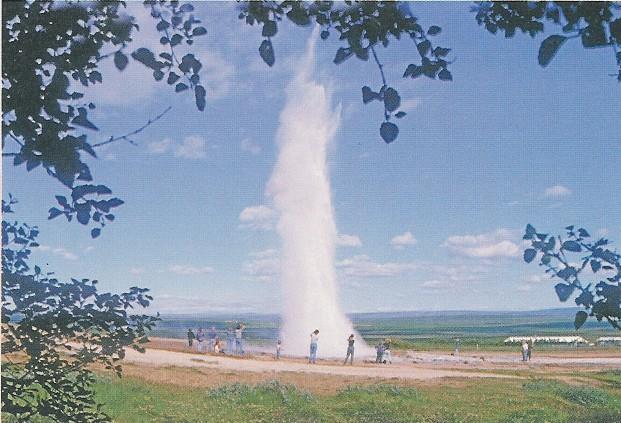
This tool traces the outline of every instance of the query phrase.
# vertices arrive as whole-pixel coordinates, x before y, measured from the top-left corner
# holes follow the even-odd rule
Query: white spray
[[[319,328],[318,356],[331,357],[344,356],[347,346],[347,337],[354,332],[352,324],[340,310],[334,265],[335,247],[337,232],[334,218],[326,157],[326,150],[340,123],[340,106],[335,111],[331,107],[331,97],[327,88],[311,79],[315,60],[314,54],[317,35],[316,29],[308,44],[304,58],[299,62],[295,77],[287,88],[287,102],[280,115],[280,124],[277,134],[279,156],[267,189],[280,213],[278,232],[282,238],[281,279],[283,291],[283,325],[281,333],[284,351],[288,354],[301,356],[308,355],[311,331]],[[369,355],[370,349],[356,333],[356,356]]]

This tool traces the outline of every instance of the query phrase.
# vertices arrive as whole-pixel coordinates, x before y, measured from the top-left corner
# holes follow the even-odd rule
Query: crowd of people
[[[219,337],[214,325],[207,332],[200,327],[195,332],[189,328],[187,334],[188,346],[202,352],[232,355],[244,355],[244,338],[243,338],[245,327],[242,323],[227,326],[225,332],[225,339]],[[385,364],[392,364],[391,347],[391,339],[387,338],[375,345],[376,353],[376,363]],[[309,364],[316,364],[319,339],[319,330],[315,329],[310,335],[310,348],[308,360]],[[346,340],[346,350],[345,359],[342,365],[347,365],[348,359],[351,366],[354,361],[355,341],[355,335],[351,334]],[[525,362],[531,360],[533,348],[533,342],[524,340],[521,345],[522,360]],[[282,341],[279,339],[276,344],[275,353],[275,359],[280,360],[283,348]],[[455,355],[459,354],[461,344],[461,340],[457,338],[455,348]]]
[[[201,326],[197,329],[196,333],[190,328],[187,333],[188,345],[192,349],[194,347],[200,352],[218,353],[232,355],[244,355],[243,333],[245,326],[239,322],[236,325],[229,325],[226,329],[226,346],[223,339],[218,336],[218,332],[214,326],[206,333]]]
[[[244,355],[244,344],[243,334],[246,327],[241,323],[227,326],[225,330],[225,339],[221,338],[218,333],[215,326],[206,331],[200,326],[196,331],[190,328],[187,332],[187,337],[188,347],[195,348],[198,352],[207,353],[218,353],[230,355]],[[376,363],[392,363],[390,351],[391,340],[387,338],[376,346],[377,354]],[[319,330],[315,329],[310,335],[310,349],[308,362],[311,364],[316,364],[319,339]],[[348,360],[351,366],[354,362],[355,340],[355,334],[350,334],[346,341],[346,353],[343,365],[347,364]],[[283,348],[282,340],[278,339],[276,344],[275,355],[275,360],[280,360]]]

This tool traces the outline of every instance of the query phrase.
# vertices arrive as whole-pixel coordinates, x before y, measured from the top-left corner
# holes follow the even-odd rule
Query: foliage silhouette
[[[346,46],[337,49],[333,62],[338,65],[354,56],[366,62],[372,56],[380,71],[382,83],[377,93],[367,86],[362,87],[363,103],[368,103],[375,100],[384,103],[384,121],[380,127],[380,136],[387,143],[391,143],[397,138],[399,130],[397,125],[390,120],[394,117],[401,118],[407,114],[403,111],[398,111],[400,104],[400,97],[396,89],[389,86],[375,48],[380,45],[387,48],[391,39],[399,40],[407,35],[412,41],[420,57],[420,62],[409,64],[405,70],[403,78],[416,78],[423,75],[433,79],[448,81],[453,79],[447,66],[451,63],[445,59],[451,49],[440,47],[434,47],[430,38],[441,33],[441,27],[434,25],[426,29],[418,23],[418,19],[412,15],[408,3],[396,2],[345,1],[342,6],[330,1],[317,1],[310,3],[292,1],[272,2],[243,1],[239,18],[249,25],[260,25],[264,39],[259,48],[260,56],[269,67],[275,63],[275,54],[271,39],[278,33],[278,26],[285,18],[297,26],[307,26],[314,22],[322,27],[320,37],[325,40],[335,31]]]
[[[561,47],[567,40],[579,38],[584,48],[610,48],[614,53],[618,71],[614,76],[621,82],[621,5],[611,2],[558,2],[480,2],[473,8],[478,23],[494,34],[499,31],[504,32],[506,38],[512,38],[518,29],[534,38],[539,33],[544,31],[545,23],[560,27],[563,35],[556,34],[549,36],[541,43],[538,54],[538,63],[544,67],[548,65]]]
[[[11,197],[8,202],[2,201],[2,211],[5,217],[2,223],[2,349],[4,362],[2,368],[2,411],[26,422],[39,415],[63,422],[97,422],[110,420],[95,401],[93,395],[94,376],[88,365],[98,363],[120,375],[122,370],[118,363],[124,356],[125,346],[144,351],[141,345],[147,341],[147,333],[160,318],[130,313],[134,307],[147,307],[152,299],[147,289],[134,287],[122,294],[98,293],[96,280],[76,279],[66,282],[58,280],[52,272],[46,272],[40,266],[28,264],[32,248],[37,248],[38,229],[23,223],[9,222],[6,218],[16,201]]]
[[[616,329],[621,330],[621,255],[608,248],[609,241],[602,238],[594,242],[590,241],[590,235],[587,230],[580,228],[576,230],[573,225],[566,227],[567,236],[565,239],[538,232],[530,223],[525,230],[524,239],[531,241],[531,247],[525,250],[523,258],[529,264],[539,257],[539,265],[545,268],[545,272],[553,278],[558,278],[563,281],[555,285],[555,290],[561,302],[567,301],[574,293],[578,293],[575,299],[576,304],[583,307],[586,311],[578,311],[575,317],[575,329],[580,328],[590,315],[600,321],[605,319]],[[590,277],[595,280],[587,283],[582,278],[585,271],[593,273]]]

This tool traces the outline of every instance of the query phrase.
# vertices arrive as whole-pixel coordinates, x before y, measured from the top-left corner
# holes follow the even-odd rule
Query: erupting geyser
[[[311,79],[315,61],[314,54],[317,35],[316,29],[309,42],[304,58],[299,62],[295,77],[287,88],[287,102],[280,115],[280,124],[277,134],[279,156],[268,185],[268,194],[272,196],[280,216],[277,229],[282,241],[282,264],[281,281],[283,292],[283,325],[281,334],[285,353],[299,356],[308,355],[310,333],[316,328],[320,330],[318,356],[331,357],[344,356],[347,345],[346,338],[354,331],[351,323],[340,309],[334,264],[335,244],[337,233],[332,206],[330,184],[326,159],[326,150],[339,125],[340,117],[340,106],[334,111],[331,106],[331,97],[327,88]],[[366,355],[371,350],[356,333],[356,356]]]

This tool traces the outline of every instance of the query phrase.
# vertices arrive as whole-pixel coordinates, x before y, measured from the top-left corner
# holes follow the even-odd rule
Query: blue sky
[[[401,79],[404,68],[418,56],[412,43],[404,40],[377,51],[385,65],[389,83],[399,89],[407,116],[400,121],[400,137],[391,145],[384,144],[377,133],[382,114],[380,104],[362,105],[360,89],[365,84],[377,89],[382,83],[375,64],[351,59],[338,66],[331,63],[339,42],[333,37],[318,43],[316,78],[333,89],[333,99],[342,105],[342,122],[329,155],[334,209],[341,238],[336,261],[342,304],[346,311],[481,309],[532,309],[559,306],[551,282],[536,266],[522,263],[521,231],[528,222],[541,230],[559,232],[570,223],[615,240],[621,239],[619,182],[621,87],[609,74],[615,71],[614,55],[606,49],[584,50],[578,42],[568,42],[545,70],[537,65],[537,49],[544,35],[535,39],[519,34],[509,41],[479,29],[467,3],[419,3],[411,6],[423,25],[438,24],[444,29],[435,41],[451,49],[453,82]],[[99,151],[100,158],[89,163],[97,182],[106,184],[127,203],[117,210],[117,219],[94,241],[85,227],[58,219],[46,221],[47,211],[63,188],[38,169],[30,173],[3,162],[3,189],[19,198],[16,217],[41,227],[41,247],[34,257],[61,276],[98,278],[102,290],[121,290],[133,285],[150,287],[156,299],[153,309],[164,312],[279,311],[280,303],[278,272],[279,240],[274,228],[276,214],[264,190],[276,159],[275,135],[287,83],[312,31],[283,24],[274,40],[277,62],[271,70],[259,58],[260,30],[238,22],[234,3],[197,3],[197,13],[209,31],[194,48],[202,59],[209,100],[204,113],[197,111],[190,96],[173,93],[135,61],[121,74],[108,62],[103,68],[104,82],[86,93],[98,106],[92,118],[101,130],[90,135],[93,141],[128,132],[171,105],[171,113],[136,137],[138,147],[119,142]],[[140,3],[129,4],[142,27],[134,45],[157,48],[158,37]]]

